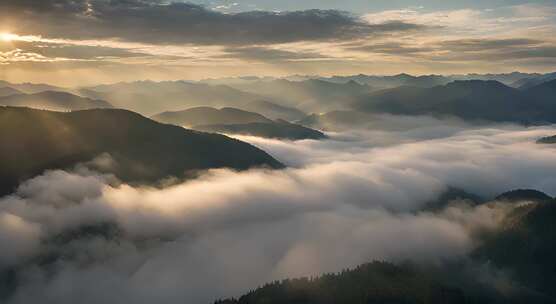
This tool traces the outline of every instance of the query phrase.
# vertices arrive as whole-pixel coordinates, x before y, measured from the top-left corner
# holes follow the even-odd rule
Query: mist
[[[87,163],[68,171],[50,171],[23,183],[14,194],[0,199],[0,243],[10,244],[10,250],[0,252],[0,269],[11,269],[17,273],[17,286],[8,303],[154,303],[208,303],[219,298],[236,296],[272,280],[334,272],[374,260],[439,264],[463,258],[476,246],[476,234],[495,228],[509,207],[494,203],[474,207],[466,201],[456,201],[438,212],[422,210],[426,203],[434,200],[451,186],[491,199],[500,193],[517,188],[533,188],[556,196],[556,154],[554,148],[535,144],[536,139],[556,132],[555,126],[525,128],[511,125],[470,126],[460,122],[437,121],[431,118],[416,124],[408,131],[391,125],[382,129],[329,133],[330,139],[322,141],[309,140],[293,142],[242,136],[238,137],[263,149],[287,165],[287,169],[276,171],[261,169],[239,172],[221,169],[207,171],[195,179],[177,182],[162,188],[133,186],[119,182],[112,176],[86,169]]]

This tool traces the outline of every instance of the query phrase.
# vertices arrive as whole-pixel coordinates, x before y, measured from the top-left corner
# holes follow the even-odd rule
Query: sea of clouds
[[[439,211],[423,211],[423,205],[434,200],[451,186],[490,199],[505,191],[521,188],[534,188],[556,196],[556,147],[534,143],[539,137],[556,134],[556,126],[532,127],[528,128],[509,125],[471,126],[461,123],[423,118],[379,129],[329,133],[330,140],[283,141],[243,136],[238,137],[263,149],[287,165],[287,169],[276,171],[261,169],[239,172],[222,169],[207,171],[196,179],[177,182],[159,188],[122,184],[110,175],[96,173],[81,165],[70,171],[50,171],[23,183],[15,193],[0,199],[0,270],[1,292],[9,303],[208,303],[218,298],[236,296],[271,280],[333,272],[374,260],[398,262],[409,260],[420,263],[440,263],[464,257],[476,245],[474,236],[478,231],[496,228],[507,209],[503,204],[473,207],[459,201]]]

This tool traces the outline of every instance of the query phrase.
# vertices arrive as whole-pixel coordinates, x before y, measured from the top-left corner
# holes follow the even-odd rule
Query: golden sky
[[[364,5],[359,1],[346,1],[351,11],[338,10],[335,6],[317,4],[313,7],[297,7],[287,1],[283,6],[287,11],[260,9],[254,6],[220,2],[211,7],[192,3],[137,0],[117,1],[95,0],[3,0],[0,4],[0,79],[16,82],[43,82],[68,86],[146,79],[158,80],[211,78],[252,75],[282,76],[296,74],[342,75],[363,73],[380,75],[402,73],[422,74],[495,73],[516,71],[533,72],[552,72],[556,64],[556,7],[547,2],[482,5],[443,7]],[[268,5],[269,1],[260,1],[261,6]]]

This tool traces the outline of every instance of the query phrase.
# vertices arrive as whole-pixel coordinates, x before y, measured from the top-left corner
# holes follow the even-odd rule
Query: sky
[[[517,71],[530,72],[553,72],[556,68],[556,1],[412,1],[408,0],[368,1],[358,0],[330,1],[212,0],[177,1],[143,0],[2,0],[0,4],[0,79],[16,82],[43,82],[66,86],[75,86],[146,79],[160,80],[199,79],[250,75],[283,76],[296,74],[329,76],[334,75],[365,74],[388,75],[402,73],[425,74],[496,73]]]

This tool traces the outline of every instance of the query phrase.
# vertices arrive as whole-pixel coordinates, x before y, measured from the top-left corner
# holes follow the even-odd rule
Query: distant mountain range
[[[109,154],[114,159],[114,166],[110,168],[99,168],[100,172],[106,170],[127,182],[151,183],[170,176],[182,177],[192,170],[228,167],[239,170],[262,166],[274,168],[283,168],[282,164],[263,151],[246,143],[220,135],[187,130],[183,128],[159,123],[132,112],[124,110],[102,109],[64,113],[12,107],[0,107],[0,194],[6,194],[13,190],[20,182],[39,174],[48,169],[63,169],[70,168],[80,162],[87,162],[103,154]]]
[[[546,82],[553,81],[551,80],[556,80],[556,72],[552,73],[540,75],[536,75],[529,77],[523,78],[516,81],[511,85],[515,87],[522,89],[528,89],[532,87],[537,86]]]
[[[490,74],[480,74],[476,73],[466,74],[444,75],[422,75],[416,76],[403,73],[395,75],[386,76],[362,74],[354,75],[324,77],[317,75],[294,75],[281,78],[252,76],[244,77],[213,79],[204,80],[201,82],[211,84],[238,85],[242,85],[258,82],[271,82],[277,80],[286,80],[296,82],[300,82],[310,80],[321,80],[335,83],[344,84],[351,81],[355,81],[360,84],[368,85],[376,89],[394,88],[400,86],[406,86],[429,87],[446,84],[456,80],[495,80],[514,87],[520,87],[519,82],[537,78],[541,78],[548,74],[513,72],[512,73]]]
[[[65,91],[99,101],[104,101],[116,107],[128,109],[146,115],[200,106],[219,107],[232,107],[261,114],[273,120],[280,119],[293,122],[306,119],[306,112],[321,115],[331,112],[336,114],[351,112],[420,115],[453,116],[468,120],[501,121],[524,123],[550,123],[554,121],[555,108],[553,100],[556,74],[532,74],[515,72],[506,74],[428,75],[420,76],[405,74],[390,76],[359,75],[326,77],[312,76],[293,76],[282,79],[269,77],[246,77],[215,79],[198,82],[178,81],[141,81],[103,85]],[[56,87],[40,84],[13,84],[0,81],[0,98],[12,96],[19,91],[27,94],[31,91],[49,90]],[[78,106],[72,109],[99,107],[95,106]],[[4,102],[11,105],[26,105],[22,102],[12,104]],[[66,104],[62,109],[69,109]]]
[[[453,116],[468,120],[478,120],[502,122],[512,122],[529,124],[536,123],[556,122],[556,104],[554,100],[556,89],[556,82],[549,82],[524,90],[515,89],[496,81],[487,81],[472,80],[468,81],[455,81],[445,85],[429,88],[407,87],[401,87],[374,92],[362,97],[354,103],[354,109],[365,112],[376,113],[384,113],[406,115],[420,115]]]
[[[307,112],[317,112],[346,109],[355,98],[361,95],[370,93],[373,89],[369,86],[360,84],[355,81],[350,81],[346,83],[337,83],[316,79],[300,81],[292,81],[280,79],[269,81],[260,81],[243,84],[232,84],[231,86],[238,90],[260,95],[267,99],[276,101],[280,101],[282,105],[295,108]]]
[[[0,88],[3,87],[9,87],[13,89],[15,89],[23,93],[31,94],[38,93],[45,91],[66,91],[67,89],[60,87],[50,85],[46,84],[24,83],[13,83],[1,80],[0,81]]]
[[[280,119],[288,121],[293,121],[301,119],[307,115],[303,112],[293,107],[289,107],[263,100],[257,100],[241,106],[242,109],[259,113],[267,117],[275,120]]]
[[[217,109],[209,107],[197,107],[186,110],[174,112],[166,112],[152,116],[153,119],[161,122],[184,126],[200,131],[233,134],[249,135],[269,138],[288,139],[294,140],[305,139],[321,139],[326,137],[323,133],[295,124],[282,120],[278,120],[274,121],[254,112],[250,112],[234,108],[228,108]]]
[[[255,101],[265,99],[261,96],[241,91],[228,86],[220,85],[212,85],[182,81],[166,81],[162,82],[146,81],[136,81],[138,82],[121,83],[84,88],[78,90],[79,94],[92,98],[107,100],[111,102],[115,107],[128,109],[146,115],[152,115],[166,111],[175,111],[187,108],[202,106],[220,107],[233,106],[235,107]]]
[[[0,97],[2,97],[12,95],[23,94],[22,92],[17,90],[10,87],[0,87]]]
[[[55,111],[69,111],[102,108],[110,108],[113,106],[104,100],[95,100],[74,95],[66,92],[52,91],[43,91],[43,92],[31,94],[13,94],[6,96],[0,97],[0,106],[10,106],[27,107]]]

